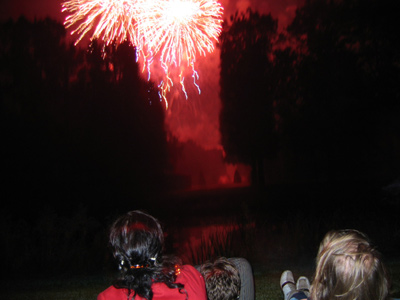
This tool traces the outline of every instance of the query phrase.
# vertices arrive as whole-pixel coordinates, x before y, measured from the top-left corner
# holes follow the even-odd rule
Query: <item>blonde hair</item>
[[[316,300],[383,300],[387,299],[389,291],[389,285],[386,268],[381,260],[380,254],[371,244],[367,236],[356,230],[342,230],[328,232],[320,245],[316,261],[317,266],[315,276],[311,288],[311,299]]]

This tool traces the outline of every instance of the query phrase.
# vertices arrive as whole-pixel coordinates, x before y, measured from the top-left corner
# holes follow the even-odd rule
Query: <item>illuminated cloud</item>
[[[239,12],[243,12],[247,10],[247,8],[251,6],[251,4],[250,0],[238,0],[236,3],[236,8]]]
[[[180,95],[177,93],[172,105],[171,112],[167,117],[167,123],[171,131],[176,137],[182,141],[186,141],[192,139],[200,145],[208,149],[213,147],[217,148],[220,147],[219,118],[219,113],[221,105],[219,97],[219,75],[220,71],[219,52],[217,47],[214,52],[203,59],[202,58],[197,61],[197,69],[199,73],[199,81],[202,91],[200,95],[191,95],[188,100],[183,102],[178,99]],[[282,26],[288,25],[294,16],[295,11],[297,7],[303,0],[266,1],[260,0],[256,1],[252,0],[246,0],[230,1],[222,0],[221,3],[224,8],[224,18],[226,19],[238,9],[245,10],[250,6],[261,13],[271,13],[274,18],[278,18]]]

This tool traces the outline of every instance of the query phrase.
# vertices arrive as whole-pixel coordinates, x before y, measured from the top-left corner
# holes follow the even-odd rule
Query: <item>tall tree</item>
[[[135,56],[136,52],[134,47],[128,42],[118,45],[113,44],[105,46],[97,41],[92,41],[86,56],[86,67],[83,71],[82,82],[77,82],[74,91],[80,96],[74,101],[76,106],[80,108],[73,124],[74,131],[79,138],[75,140],[75,148],[77,152],[77,162],[76,167],[81,170],[75,182],[80,186],[89,184],[104,189],[103,195],[118,195],[123,198],[146,192],[157,191],[154,187],[163,188],[163,177],[166,166],[166,134],[164,128],[164,112],[156,88],[152,82],[148,82],[141,78]]]
[[[164,110],[154,84],[144,80],[139,76],[134,47],[128,43],[106,46],[95,42],[87,49],[79,49],[65,44],[65,31],[61,23],[48,19],[31,21],[21,17],[18,21],[0,23],[0,139],[2,146],[0,150],[2,194],[1,209],[7,225],[4,239],[8,247],[3,247],[0,255],[7,258],[3,269],[5,274],[34,274],[64,271],[96,270],[96,265],[103,265],[104,256],[95,234],[97,225],[91,217],[103,219],[107,214],[130,208],[133,200],[135,205],[142,205],[163,187],[163,178],[166,165],[166,139],[164,127]],[[70,215],[77,215],[69,222]]]
[[[332,0],[309,0],[297,10],[295,18],[285,32],[277,36],[274,27],[265,27],[266,17],[250,11],[232,16],[230,25],[226,23],[221,38],[221,94],[222,108],[220,122],[222,140],[228,160],[250,163],[256,171],[257,162],[278,155],[275,161],[277,171],[279,167],[288,180],[344,180],[384,178],[392,178],[398,174],[400,166],[399,150],[400,110],[400,88],[398,84],[400,77],[399,38],[399,23],[393,1],[361,0],[340,1]]]
[[[129,197],[155,186],[162,187],[162,178],[166,163],[166,138],[164,128],[164,113],[155,85],[140,78],[135,57],[135,48],[127,43],[118,46],[112,45],[105,47],[96,41],[85,51],[65,44],[65,31],[62,24],[50,19],[30,21],[21,17],[17,22],[11,21],[1,24],[0,46],[1,60],[0,73],[1,127],[1,138],[4,145],[1,150],[2,174],[10,186],[22,186],[16,191],[10,188],[8,196],[14,198],[30,193],[37,195],[42,199],[56,195],[61,199],[73,199],[84,202],[101,197]]]
[[[286,133],[293,137],[290,147],[301,153],[304,166],[319,179],[341,179],[373,177],[392,174],[398,167],[399,161],[397,155],[393,155],[394,137],[397,141],[399,123],[392,117],[399,113],[399,87],[397,83],[400,77],[398,49],[399,45],[398,35],[400,26],[397,19],[393,14],[394,2],[370,0],[365,1],[353,0],[349,1],[309,0],[297,11],[296,16],[288,31],[304,49],[299,66],[298,97],[302,100],[296,134]]]
[[[41,20],[30,21],[21,16],[16,22],[11,20],[1,24],[1,41],[0,46],[1,58],[1,90],[0,94],[1,104],[1,137],[3,145],[1,155],[4,167],[2,171],[5,180],[10,186],[20,186],[17,190],[9,190],[13,196],[23,191],[43,190],[43,187],[50,187],[60,173],[59,162],[63,152],[61,142],[64,136],[64,132],[62,123],[65,119],[63,109],[68,93],[68,88],[71,77],[73,77],[76,64],[74,62],[76,52],[74,47],[65,45],[65,31],[62,24],[48,18]]]
[[[227,155],[226,159],[231,162],[241,162],[251,164],[253,171],[253,184],[264,184],[264,159],[273,157],[276,152],[276,137],[274,129],[274,119],[272,105],[273,101],[271,93],[271,71],[273,67],[271,59],[273,41],[277,33],[277,22],[269,15],[262,15],[249,9],[244,13],[237,13],[231,17],[230,23],[225,22],[220,39],[221,57],[221,74],[220,78],[222,106],[220,116],[220,127],[222,139],[222,143]]]

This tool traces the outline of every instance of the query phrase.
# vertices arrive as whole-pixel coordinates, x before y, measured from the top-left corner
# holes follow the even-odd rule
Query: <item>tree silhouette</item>
[[[38,197],[42,197],[43,187],[48,186],[60,175],[59,162],[63,154],[61,141],[64,134],[62,122],[63,118],[62,106],[66,102],[69,79],[73,76],[75,49],[71,47],[66,46],[64,42],[65,32],[62,25],[50,19],[30,21],[22,17],[15,22],[11,20],[1,25],[1,99],[2,113],[1,120],[2,124],[1,137],[4,144],[1,155],[5,167],[2,172],[7,192],[13,197],[20,193],[33,194],[38,193]]]
[[[222,109],[220,119],[222,143],[227,153],[227,160],[252,164],[253,170],[260,170],[258,162],[263,161],[265,166],[271,165],[264,173],[271,178],[279,173],[286,181],[387,180],[397,177],[400,165],[399,152],[400,107],[399,96],[400,65],[398,52],[399,46],[399,21],[394,14],[395,10],[393,1],[366,0],[332,1],[308,0],[297,12],[292,24],[283,32],[277,35],[275,21],[269,16],[261,16],[251,11],[233,16],[230,25],[226,22],[221,37],[221,93]]]
[[[2,138],[4,145],[1,155],[5,167],[2,172],[10,187],[8,197],[17,198],[30,194],[45,199],[56,196],[60,199],[76,199],[72,202],[96,202],[103,198],[128,198],[147,190],[156,191],[155,186],[162,187],[167,158],[164,125],[164,113],[155,85],[140,78],[135,56],[135,48],[128,43],[105,46],[95,40],[86,51],[65,43],[65,31],[62,25],[50,19],[29,21],[21,17],[17,22],[9,21],[1,24],[1,72]]]
[[[285,133],[292,137],[289,148],[297,149],[303,163],[302,168],[320,180],[390,177],[398,170],[399,157],[393,154],[394,139],[398,141],[398,124],[393,118],[399,111],[399,85],[394,83],[399,77],[399,58],[396,52],[399,42],[397,38],[399,28],[397,18],[393,17],[394,6],[390,1],[315,1],[311,0],[297,11],[295,19],[288,29],[289,33],[296,38],[303,51],[299,59],[297,90],[297,95],[301,102],[295,133]]]
[[[231,162],[243,162],[253,165],[253,183],[263,184],[264,166],[264,159],[273,157],[276,152],[276,138],[274,130],[274,119],[272,107],[271,78],[273,65],[271,60],[272,48],[272,42],[276,35],[277,23],[270,15],[265,16],[248,9],[246,13],[236,14],[231,18],[231,24],[225,22],[220,39],[221,57],[221,74],[220,78],[222,106],[220,116],[220,127],[222,138],[222,144],[227,154],[227,160]]]
[[[77,272],[98,271],[106,265],[105,258],[103,223],[97,223],[94,219],[103,221],[106,216],[131,208],[133,204],[139,206],[164,188],[164,175],[167,159],[167,148],[164,127],[164,110],[154,84],[144,80],[139,76],[134,47],[128,43],[105,46],[95,40],[87,49],[76,48],[65,42],[65,32],[62,25],[50,19],[30,21],[24,18],[0,24],[0,120],[2,200],[1,207],[4,229],[3,241],[8,245],[1,250],[1,255],[7,258],[2,270],[7,276],[25,274],[46,274],[72,271]]]

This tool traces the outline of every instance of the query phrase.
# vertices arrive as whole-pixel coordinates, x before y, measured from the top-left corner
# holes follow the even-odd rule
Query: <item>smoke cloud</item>
[[[220,89],[219,84],[220,64],[219,57],[220,53],[217,46],[214,52],[198,59],[196,63],[198,73],[200,77],[198,82],[201,89],[200,95],[193,90],[189,91],[189,97],[186,101],[182,93],[176,93],[173,98],[171,107],[166,119],[166,124],[170,133],[176,137],[180,142],[184,143],[186,148],[193,148],[192,144],[186,144],[189,142],[194,142],[205,151],[193,151],[191,155],[182,156],[178,166],[179,172],[184,172],[193,179],[198,177],[199,170],[188,166],[198,165],[201,161],[202,165],[211,164],[218,165],[219,179],[218,183],[232,183],[234,173],[236,169],[245,170],[246,175],[243,180],[248,182],[249,178],[249,168],[245,166],[234,166],[223,163],[223,150],[220,142],[219,119],[219,113],[221,108],[221,104],[219,94]],[[220,2],[224,8],[224,19],[228,20],[236,11],[245,12],[249,7],[263,14],[271,13],[272,17],[278,19],[278,30],[285,28],[292,20],[295,15],[296,8],[303,3],[303,0],[277,0],[273,1],[253,0],[244,0],[230,1],[224,0]],[[215,178],[216,174],[210,175],[216,171],[209,168],[203,171],[205,178]],[[213,156],[213,163],[209,159],[210,157],[208,151],[221,151],[221,156]],[[222,159],[217,164],[216,159]],[[214,181],[209,184],[216,185]],[[220,180],[224,178],[227,180]]]

